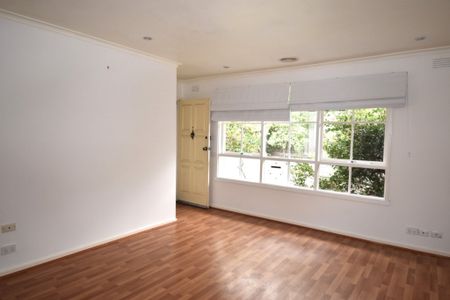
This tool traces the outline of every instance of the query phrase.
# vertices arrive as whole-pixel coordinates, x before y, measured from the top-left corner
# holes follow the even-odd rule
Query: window
[[[383,108],[343,110],[309,112],[291,112],[290,122],[219,122],[218,177],[243,181],[333,193],[341,193],[380,199],[384,198],[386,165],[385,153],[387,117],[387,109]]]

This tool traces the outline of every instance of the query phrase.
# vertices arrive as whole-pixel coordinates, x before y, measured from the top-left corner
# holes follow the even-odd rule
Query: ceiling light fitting
[[[144,36],[143,39],[148,41],[152,40],[152,37],[148,36]]]
[[[422,41],[426,39],[426,36],[419,36],[415,38],[415,41]]]

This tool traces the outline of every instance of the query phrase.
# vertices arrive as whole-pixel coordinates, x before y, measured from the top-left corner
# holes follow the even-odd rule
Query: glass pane
[[[368,123],[366,124],[355,124],[354,131],[353,158],[354,160],[377,161],[383,161],[384,142],[385,130],[385,124],[372,124]]]
[[[290,140],[291,144],[291,157],[296,158],[310,159],[314,159],[315,155],[316,137],[316,123],[292,123],[291,126]]]
[[[366,109],[362,109],[354,110],[354,120],[357,122],[384,122],[386,119],[386,108],[370,108]]]
[[[328,190],[340,192],[348,192],[349,168],[347,167],[333,165],[329,165],[321,164],[319,170],[319,188],[323,190]]]
[[[259,159],[254,159],[235,157],[227,157],[219,156],[218,177],[225,178],[241,180],[255,182],[259,182],[260,164]]]
[[[351,122],[352,120],[352,110],[332,110],[328,111],[325,111],[324,114],[324,121],[327,122]]]
[[[324,128],[323,133],[324,134],[323,141],[323,158],[344,159],[350,159],[351,130],[351,124],[338,124],[332,123],[330,124],[324,124]]]
[[[278,185],[287,185],[288,181],[288,163],[283,161],[282,161],[265,160],[263,164],[263,183],[273,184]]]
[[[261,147],[261,123],[246,123],[242,124],[242,152],[245,154],[252,154],[259,155]]]
[[[240,153],[241,151],[241,131],[242,127],[241,123],[237,122],[225,122],[227,123],[223,123],[225,134],[225,152],[229,152]]]
[[[305,163],[290,163],[290,170],[289,168],[290,176],[290,184],[296,186],[309,188],[313,188],[314,184],[314,166],[313,164]]]
[[[295,112],[291,112],[290,117],[291,122],[317,122],[317,112],[301,111],[297,111]]]
[[[273,123],[264,123],[265,128],[266,146],[266,156],[283,157],[288,157],[288,140],[289,124],[281,122],[275,122]]]
[[[352,168],[352,183],[351,192],[355,194],[382,197],[384,197],[385,173],[384,170],[377,169],[357,168]]]

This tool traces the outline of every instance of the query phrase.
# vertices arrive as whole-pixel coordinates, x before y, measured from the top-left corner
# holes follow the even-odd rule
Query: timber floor
[[[144,232],[0,278],[0,299],[259,299],[450,299],[450,259],[378,244],[310,229],[214,209],[207,210],[178,204],[177,209],[177,222]]]

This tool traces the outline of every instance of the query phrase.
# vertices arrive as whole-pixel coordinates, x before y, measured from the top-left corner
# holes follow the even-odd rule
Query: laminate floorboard
[[[178,204],[177,209],[177,222],[153,229],[0,278],[0,299],[214,299],[403,299],[450,299],[450,258],[446,258],[364,241],[306,228],[214,209],[207,210]]]

